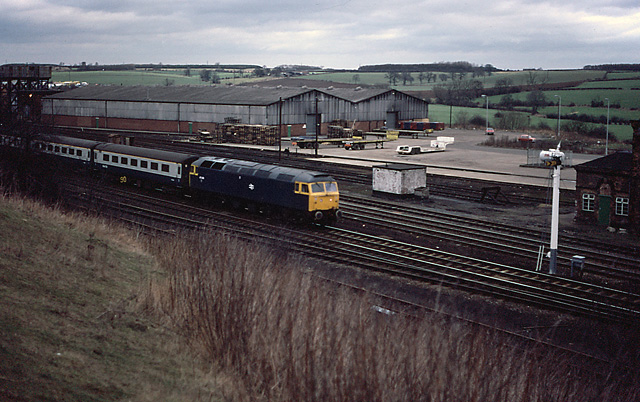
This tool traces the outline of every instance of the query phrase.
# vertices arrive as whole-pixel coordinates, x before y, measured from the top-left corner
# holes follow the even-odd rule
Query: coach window
[[[121,164],[125,164],[124,165],[128,164],[128,158],[124,157],[122,157],[121,160]]]
[[[67,153],[67,149],[66,147],[62,147],[62,150],[61,150],[63,154],[66,154]]]
[[[142,160],[140,163],[141,168],[146,169],[148,168],[148,162],[146,160]]]
[[[130,162],[131,166],[137,167],[137,161],[138,163],[137,159],[130,159],[132,160]]]
[[[47,145],[47,150],[49,151],[53,151],[53,145]]]
[[[82,157],[82,150],[78,150],[77,149],[76,154],[78,157]]]
[[[72,148],[69,149],[69,154],[71,155],[75,155],[75,150]]]
[[[170,166],[166,164],[162,164],[161,169],[164,172],[169,172],[170,170]]]
[[[103,154],[103,161],[109,161],[109,155],[107,154]]]
[[[118,156],[112,156],[112,162],[117,163],[118,163]]]
[[[151,170],[158,170],[158,163],[156,162],[151,162],[150,166]]]
[[[55,148],[54,152],[58,153],[60,152],[60,148],[59,146],[55,146]]]

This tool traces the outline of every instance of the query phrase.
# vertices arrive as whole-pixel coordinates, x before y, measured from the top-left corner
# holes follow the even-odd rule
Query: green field
[[[435,104],[429,104],[429,117],[430,121],[435,121],[444,122],[448,128],[451,122],[455,126],[460,119],[462,114],[467,120],[477,116],[484,119],[486,115],[486,109],[481,107],[459,107],[455,106],[451,108],[447,105]],[[533,116],[527,112],[514,112],[523,116],[526,120],[529,127],[534,130],[542,124],[547,126],[554,130],[557,126],[557,119],[544,118],[541,114]],[[631,140],[633,133],[631,125],[609,125],[609,132],[615,136],[620,141]],[[496,119],[495,114],[499,112],[505,113],[503,111],[489,108],[489,126],[494,125]],[[591,127],[599,126],[593,123],[585,123]],[[545,113],[543,109],[540,109],[541,113]],[[636,110],[636,117],[638,112]]]
[[[637,110],[640,106],[640,89],[596,89],[574,90],[556,90],[544,91],[546,100],[557,104],[558,100],[555,95],[560,96],[562,106],[590,106],[592,101],[605,101],[607,97],[611,104],[620,104],[621,108],[630,110],[635,109]],[[526,100],[530,92],[518,92],[520,93],[511,94],[513,98],[522,101]],[[489,96],[489,103],[499,103],[501,99],[504,95]],[[481,97],[477,101],[482,102]],[[636,118],[640,118],[638,114]]]
[[[482,82],[485,88],[493,87],[497,80],[506,78],[511,80],[512,85],[526,85],[530,80],[534,79],[536,83],[556,83],[602,79],[605,73],[601,71],[577,70],[559,70],[557,71],[513,71],[497,72],[492,74],[474,78]],[[386,73],[380,72],[365,73],[355,72],[330,72],[328,73],[320,73],[302,77],[301,78],[346,83],[369,85],[389,85],[389,80],[385,77]],[[409,91],[428,90],[433,88],[433,86],[449,82],[450,78],[450,74],[446,73],[434,72],[436,75],[436,82],[431,81],[429,84],[425,81],[421,84],[418,78],[419,73],[415,72],[411,74],[414,79],[413,83],[408,83],[408,85],[402,85],[402,80],[398,80],[398,85],[392,85],[396,89]],[[442,81],[439,74],[444,74],[448,76],[447,81]],[[467,74],[464,79],[473,79],[472,74]]]
[[[200,69],[191,69],[191,76],[185,76],[185,70],[150,70],[136,69],[138,70],[116,71],[54,71],[52,74],[51,82],[86,82],[90,84],[131,86],[138,85],[159,86],[174,85],[178,86],[183,85],[212,85],[200,79]],[[235,83],[245,82],[251,79],[240,76],[240,73],[224,72],[216,72],[223,83]]]

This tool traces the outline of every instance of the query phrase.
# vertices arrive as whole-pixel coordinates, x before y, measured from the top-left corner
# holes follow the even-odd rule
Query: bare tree
[[[409,84],[413,83],[414,79],[411,73],[412,72],[402,72],[402,74],[401,76],[403,81],[403,85],[407,86],[407,82],[411,83]]]
[[[388,80],[390,85],[396,85],[398,80],[400,79],[400,74],[397,72],[389,72],[385,74],[385,78]]]
[[[528,102],[532,108],[532,114],[537,114],[538,108],[542,106],[546,105],[547,101],[544,92],[540,90],[535,90],[528,93],[527,98]]]

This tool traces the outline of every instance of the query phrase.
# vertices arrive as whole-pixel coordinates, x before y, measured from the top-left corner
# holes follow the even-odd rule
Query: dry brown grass
[[[625,377],[613,369],[596,374],[580,370],[568,355],[523,347],[486,330],[479,330],[432,315],[419,319],[376,313],[369,297],[317,280],[300,257],[287,256],[225,236],[207,233],[141,242],[137,233],[84,216],[66,213],[19,198],[1,196],[0,205],[0,400],[53,400],[78,401],[109,400],[154,401],[210,400],[249,401],[632,401],[640,400],[638,372]]]
[[[103,401],[113,400],[154,401],[210,400],[215,393],[209,378],[187,351],[182,338],[167,327],[159,326],[136,310],[137,292],[154,267],[154,261],[131,231],[82,215],[65,213],[19,197],[8,196],[0,191],[0,400],[33,401]]]
[[[228,400],[239,401],[598,401],[631,401],[640,396],[638,390],[622,383],[577,371],[567,356],[536,350],[523,349],[493,333],[445,321],[437,317],[425,317],[421,320],[381,314],[372,309],[372,301],[347,289],[335,287],[319,280],[303,270],[305,264],[297,258],[289,259],[224,236],[204,234],[196,236],[187,236],[178,244],[158,244],[153,248],[168,276],[150,282],[143,307],[174,323],[200,353],[208,359],[218,374],[218,385]]]

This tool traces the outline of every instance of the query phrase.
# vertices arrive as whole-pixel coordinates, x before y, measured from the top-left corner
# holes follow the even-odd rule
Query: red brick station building
[[[618,152],[575,166],[577,174],[576,183],[577,212],[576,219],[579,222],[596,224],[618,229],[622,229],[639,234],[640,230],[640,121],[632,121],[633,141],[632,152]]]

